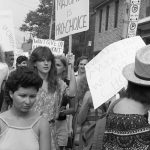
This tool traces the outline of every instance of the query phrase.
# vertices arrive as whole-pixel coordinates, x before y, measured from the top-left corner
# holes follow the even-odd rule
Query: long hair
[[[51,51],[48,47],[40,47],[42,46],[35,48],[31,55],[29,59],[29,67],[31,67],[37,70],[36,66],[35,68],[35,63],[38,61],[42,60],[43,58],[49,61],[51,61],[51,68],[48,74],[47,83],[48,81],[48,91],[53,93],[54,92],[55,92],[58,86],[57,73],[57,72],[55,64],[55,60],[54,56]]]
[[[125,93],[124,97],[130,98],[143,104],[148,104],[149,106],[150,102],[150,94],[146,94],[150,92],[150,86],[139,85],[129,81],[128,84],[128,86]]]
[[[62,72],[61,76],[63,80],[67,78],[68,66],[67,60],[65,56],[63,55],[59,55],[55,57],[55,59],[59,59],[65,68],[66,69]]]

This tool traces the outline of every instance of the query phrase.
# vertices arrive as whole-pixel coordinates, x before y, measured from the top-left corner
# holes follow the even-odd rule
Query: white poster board
[[[44,46],[49,47],[54,55],[62,55],[63,54],[64,46],[64,41],[58,41],[46,39],[33,38],[32,48],[32,52],[36,47],[40,46]]]
[[[15,51],[16,47],[16,44],[14,31],[13,18],[12,12],[10,11],[0,11],[0,46],[2,47],[3,51]]]
[[[85,31],[89,29],[89,0],[71,0],[67,1],[61,0],[55,0],[55,39],[59,39],[66,36],[77,33]]]
[[[145,44],[141,37],[137,36],[134,37],[125,39],[114,43],[106,47],[85,66],[87,78],[92,97],[94,106],[94,108],[97,108],[102,104],[108,100],[113,96],[118,93],[121,89],[127,85],[127,80],[123,77],[122,72],[123,67],[129,64],[134,62],[136,51],[144,46],[145,46]]]

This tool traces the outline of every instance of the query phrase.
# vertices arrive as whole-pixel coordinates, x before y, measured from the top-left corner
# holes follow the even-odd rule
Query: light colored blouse
[[[7,126],[5,130],[4,130],[0,136],[0,150],[39,150],[39,139],[36,133],[34,132],[33,127],[40,119],[42,117],[38,117],[30,126],[26,127],[22,127],[12,126],[5,118],[1,116],[0,118],[1,122],[3,121],[6,126]]]

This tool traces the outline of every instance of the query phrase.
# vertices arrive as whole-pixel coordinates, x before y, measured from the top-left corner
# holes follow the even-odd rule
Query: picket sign
[[[64,41],[57,41],[49,39],[45,39],[33,38],[32,48],[32,52],[36,47],[43,46],[49,47],[54,55],[62,55],[63,54],[64,46]]]
[[[55,39],[59,39],[63,37],[71,35],[77,33],[85,31],[89,29],[89,0],[68,0],[70,1],[66,0],[55,0]]]
[[[123,67],[129,64],[134,62],[135,58],[136,51],[145,46],[145,44],[141,37],[137,36],[134,37],[129,38],[122,40],[121,40],[110,45],[105,48],[98,54],[85,66],[87,78],[92,97],[94,106],[95,109],[108,100],[116,94],[124,87],[128,84],[125,78],[123,77],[122,72]]]

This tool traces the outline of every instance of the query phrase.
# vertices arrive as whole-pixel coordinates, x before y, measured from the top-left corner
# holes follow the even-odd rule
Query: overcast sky
[[[11,10],[13,12],[14,20],[14,27],[16,38],[18,48],[23,41],[23,37],[26,36],[27,38],[29,34],[19,31],[19,27],[23,24],[23,22],[25,19],[26,15],[30,10],[34,10],[38,7],[39,1],[40,0],[0,0],[0,10]]]

